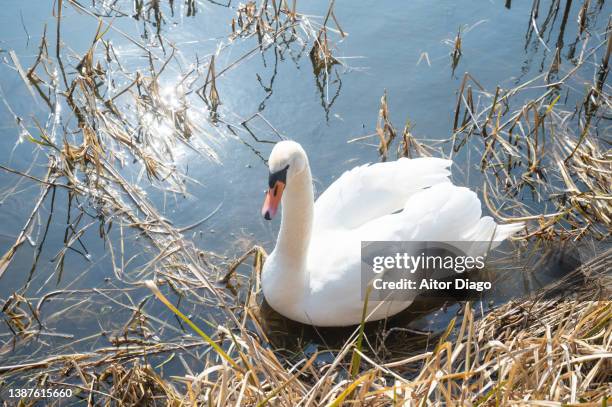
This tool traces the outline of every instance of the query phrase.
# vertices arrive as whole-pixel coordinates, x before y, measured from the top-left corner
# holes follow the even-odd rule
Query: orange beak
[[[271,220],[276,214],[281,201],[282,195],[286,184],[280,181],[276,181],[273,187],[269,189],[266,193],[265,200],[262,209],[262,216],[267,220]]]

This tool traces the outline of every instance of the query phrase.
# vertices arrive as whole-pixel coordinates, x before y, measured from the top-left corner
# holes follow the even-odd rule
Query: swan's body
[[[315,203],[310,169],[306,154],[299,144],[291,141],[277,143],[271,154],[269,164],[271,177],[269,194],[263,212],[267,219],[273,216],[282,195],[282,220],[275,248],[265,262],[262,273],[262,289],[268,304],[279,313],[290,319],[315,326],[343,326],[361,323],[363,309],[360,268],[361,264],[361,241],[502,241],[522,228],[522,224],[498,225],[489,217],[481,217],[481,204],[475,193],[466,188],[453,185],[448,178],[451,161],[435,158],[401,159],[397,161],[357,167],[345,173],[324,192]],[[368,307],[368,322],[396,314],[407,307],[412,301],[386,301],[381,304],[370,300]]]

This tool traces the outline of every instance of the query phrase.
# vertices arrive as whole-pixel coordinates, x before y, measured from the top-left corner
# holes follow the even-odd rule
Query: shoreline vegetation
[[[78,399],[90,405],[404,405],[608,405],[612,391],[612,314],[609,245],[557,283],[524,300],[515,300],[485,312],[478,303],[466,302],[444,331],[427,333],[428,345],[408,357],[378,358],[361,323],[339,349],[288,351],[275,348],[258,313],[259,271],[267,254],[258,246],[230,261],[217,254],[199,249],[189,238],[189,233],[220,209],[182,228],[167,220],[142,188],[127,181],[121,171],[130,161],[138,166],[140,175],[159,189],[185,196],[186,181],[197,182],[178,170],[173,157],[179,146],[204,160],[218,162],[213,133],[222,127],[259,156],[258,139],[248,124],[255,119],[281,138],[271,121],[260,112],[239,123],[222,108],[223,96],[216,87],[223,75],[248,59],[272,50],[276,54],[308,53],[324,109],[328,115],[338,94],[332,89],[347,61],[334,55],[346,34],[334,12],[334,0],[321,18],[302,15],[297,0],[263,0],[240,5],[229,24],[229,37],[220,40],[215,54],[198,58],[194,66],[181,68],[176,46],[163,37],[164,13],[177,6],[172,2],[134,0],[134,17],[155,28],[148,33],[158,46],[154,48],[112,25],[120,10],[105,13],[72,0],[55,0],[55,26],[45,27],[34,64],[25,67],[16,53],[10,50],[7,59],[33,98],[49,108],[48,121],[13,115],[23,140],[30,142],[34,150],[31,168],[22,171],[0,163],[0,170],[40,189],[14,243],[0,258],[0,282],[36,226],[40,228],[31,269],[24,271],[24,284],[0,302],[4,326],[0,338],[0,395],[12,387],[70,388]],[[381,160],[428,155],[455,157],[471,149],[469,167],[479,169],[484,203],[497,220],[528,222],[515,243],[541,248],[552,242],[609,242],[612,229],[612,155],[608,131],[612,102],[608,78],[612,39],[612,19],[604,33],[590,33],[589,24],[603,8],[603,2],[585,1],[579,6],[578,34],[569,55],[573,67],[567,71],[562,63],[563,33],[554,45],[547,39],[556,20],[564,31],[572,1],[552,0],[550,10],[534,0],[525,41],[527,46],[555,47],[551,65],[537,76],[519,81],[514,88],[485,89],[469,72],[463,75],[453,112],[453,129],[449,139],[432,141],[415,136],[409,120],[400,132],[391,120],[386,90],[382,97],[375,133],[352,139],[349,143],[374,143]],[[82,235],[95,231],[108,249],[114,277],[108,288],[78,289],[51,289],[31,297],[25,294],[37,274],[39,257],[60,195],[66,196],[68,219],[63,248],[55,259],[55,273],[44,280],[61,281],[67,251],[87,255]],[[91,338],[71,338],[48,354],[42,351],[59,333],[47,327],[92,299],[109,301],[130,316],[119,333],[102,330]],[[68,8],[98,25],[89,49],[80,55],[66,45],[62,37],[62,15]],[[106,35],[113,31],[147,56],[149,68],[131,71]],[[132,267],[126,255],[129,236],[139,235],[149,257],[147,263]],[[257,45],[222,66],[217,61],[238,42],[255,38]],[[449,44],[452,72],[461,68],[463,28]],[[170,64],[183,73],[168,96],[161,84]],[[180,376],[162,374],[165,365],[179,361],[188,373]],[[238,268],[252,273],[233,296]],[[184,356],[203,361],[205,369],[191,372]],[[168,307],[177,318],[163,319],[150,310]],[[580,94],[581,103],[573,107],[565,104],[570,92]],[[197,1],[186,0],[186,14],[197,14]],[[203,307],[215,309],[218,314],[193,317]],[[90,339],[90,350],[70,351]],[[160,141],[153,129],[165,128],[166,137]],[[47,162],[45,173],[36,170],[34,163]],[[591,75],[588,81],[577,75],[585,70]],[[36,399],[23,400],[20,405],[35,405]],[[574,294],[559,296],[572,286]],[[15,402],[2,396],[6,406]],[[10,97],[3,96],[10,111]]]

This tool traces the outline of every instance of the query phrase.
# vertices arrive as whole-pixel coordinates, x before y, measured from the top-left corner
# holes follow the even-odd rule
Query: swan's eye
[[[287,172],[289,165],[288,165],[284,168],[276,172],[272,173],[269,174],[269,188],[271,189],[275,186],[278,181],[283,182],[281,183],[286,184],[286,180]]]

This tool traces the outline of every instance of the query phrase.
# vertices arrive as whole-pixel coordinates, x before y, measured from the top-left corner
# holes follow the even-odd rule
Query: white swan
[[[264,264],[261,279],[264,296],[272,308],[289,319],[316,326],[343,326],[361,323],[363,308],[361,289],[360,258],[361,241],[502,241],[522,228],[522,224],[497,225],[491,217],[481,217],[481,204],[475,193],[466,188],[453,185],[448,178],[451,161],[437,158],[400,159],[396,161],[360,166],[346,172],[327,189],[315,202],[310,167],[306,153],[297,142],[283,141],[275,145],[269,157],[269,187],[261,214],[268,220],[275,215],[282,199],[282,218],[276,245]],[[410,305],[411,301],[398,302],[386,301],[382,304],[370,301],[368,305],[368,322],[396,314]]]

